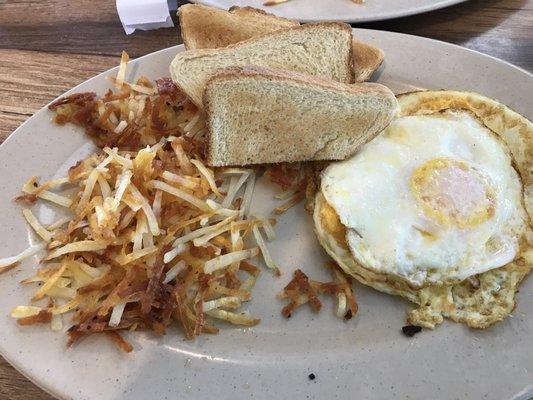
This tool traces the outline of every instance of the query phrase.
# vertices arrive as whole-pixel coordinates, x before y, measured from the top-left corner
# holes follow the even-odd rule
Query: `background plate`
[[[365,0],[365,4],[356,4],[349,0],[293,0],[274,6],[263,6],[264,0],[191,0],[194,2],[226,9],[232,6],[250,6],[263,9],[267,11],[283,17],[294,19],[304,22],[331,21],[340,21],[358,23],[390,19],[412,15],[439,9],[466,1],[467,0]]]
[[[19,370],[46,390],[62,398],[87,399],[117,399],[182,398],[193,399],[352,398],[362,399],[379,398],[443,398],[528,399],[533,393],[533,279],[526,280],[518,297],[519,304],[512,318],[484,331],[471,330],[461,325],[447,322],[433,331],[425,331],[413,338],[407,338],[400,333],[409,304],[399,299],[356,285],[360,310],[357,316],[346,323],[333,316],[333,304],[327,301],[321,314],[315,315],[303,308],[286,321],[280,314],[282,304],[274,296],[290,279],[292,269],[299,267],[318,280],[326,276],[322,266],[326,259],[313,234],[311,220],[300,206],[280,218],[277,226],[278,240],[270,245],[274,258],[281,264],[284,275],[277,280],[266,270],[259,279],[249,311],[262,318],[261,324],[251,329],[224,328],[219,335],[203,337],[193,342],[184,341],[178,330],[170,330],[164,338],[142,333],[129,336],[135,351],[128,355],[121,353],[105,338],[91,337],[69,350],[65,349],[66,336],[38,326],[21,328],[8,315],[12,307],[27,303],[30,291],[17,283],[34,270],[37,258],[0,277],[0,323],[4,332],[0,337],[0,353]],[[449,44],[402,34],[355,29],[355,36],[385,49],[386,61],[377,79],[400,93],[417,87],[459,89],[475,91],[500,100],[531,119],[533,110],[533,77],[526,72],[496,59]],[[22,250],[33,240],[20,215],[20,208],[10,201],[27,178],[37,173],[45,179],[65,173],[70,165],[94,149],[89,141],[73,126],[57,127],[50,122],[51,113],[43,108],[12,134],[0,148],[0,196],[3,206],[0,216],[0,255],[7,256]],[[176,46],[132,61],[129,79],[141,74],[153,78],[168,75],[169,61],[184,47]],[[265,214],[271,208],[271,187],[264,182],[259,184],[255,194],[255,209]],[[104,76],[117,72],[112,70],[87,81],[71,91],[103,91],[108,87]],[[35,209],[42,219],[51,218],[49,210],[43,207]],[[307,378],[311,372],[317,376],[313,382]]]

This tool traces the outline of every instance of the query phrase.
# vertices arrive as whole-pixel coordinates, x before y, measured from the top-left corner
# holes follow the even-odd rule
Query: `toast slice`
[[[251,164],[321,160],[340,160],[352,155],[361,146],[373,138],[390,123],[397,109],[397,102],[393,93],[386,87],[376,83],[346,84],[294,72],[255,67],[234,67],[219,71],[208,80],[204,94],[204,101],[207,118],[207,163],[212,166],[239,166]]]
[[[296,21],[279,17],[261,10],[248,7],[241,8],[236,6],[228,11],[198,4],[185,4],[178,8],[178,15],[180,23],[182,39],[186,49],[220,48],[256,37],[263,36],[278,30],[301,25]]]
[[[280,17],[252,7],[232,7],[227,11],[212,7],[196,4],[185,4],[178,9],[178,13],[181,29],[182,38],[186,49],[220,48],[249,39],[266,35],[275,31],[301,25],[297,21]],[[383,51],[369,44],[360,41],[354,38],[352,43],[353,49],[355,81],[360,82],[366,81],[381,64],[384,58]]]
[[[181,90],[185,92],[196,105],[202,108],[202,94],[207,80],[216,70],[233,66],[257,66],[278,69],[282,69],[305,73],[346,83],[352,83],[354,78],[351,39],[351,28],[348,24],[332,22],[328,23],[307,24],[277,31],[261,37],[251,39],[220,49],[202,49],[185,51],[177,54],[170,66],[170,72],[173,80]]]
[[[364,82],[370,79],[374,72],[380,67],[384,60],[385,55],[383,51],[378,48],[353,38],[352,42],[353,48],[355,79],[356,82]]]

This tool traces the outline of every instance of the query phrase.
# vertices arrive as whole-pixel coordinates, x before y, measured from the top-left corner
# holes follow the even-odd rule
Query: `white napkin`
[[[137,29],[148,30],[164,27],[173,27],[174,25],[169,12],[169,8],[177,8],[177,0],[170,0],[167,4],[167,0],[116,0],[116,5],[120,20],[123,26],[125,31],[128,35],[132,33]]]

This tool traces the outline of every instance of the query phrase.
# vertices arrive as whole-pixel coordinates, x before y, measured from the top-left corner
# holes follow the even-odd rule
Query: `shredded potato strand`
[[[211,189],[217,196],[221,197],[221,195],[216,185],[213,172],[206,167],[205,166],[201,161],[194,159],[190,159],[191,163],[197,168],[201,175],[205,178],[209,185]]]
[[[24,209],[22,212],[25,218],[28,223],[39,236],[46,242],[50,242],[52,238],[52,234],[42,226],[42,225],[33,214],[30,209]]]
[[[15,256],[0,259],[0,273],[4,272],[10,269],[20,262],[36,254],[42,250],[46,247],[46,243],[42,243],[40,244],[31,246],[19,254]]]
[[[83,240],[85,241],[73,242],[68,244],[49,253],[45,258],[45,260],[50,260],[69,253],[78,252],[89,252],[94,251],[103,250],[107,247],[107,243],[102,240],[98,241],[88,240]]]
[[[275,275],[280,275],[280,271],[277,265],[273,260],[267,248],[263,238],[257,226],[258,225],[254,225],[252,229],[257,244],[261,250],[265,263],[268,267],[274,271]]]
[[[46,190],[39,190],[27,184],[23,186],[23,192],[28,194],[33,195],[41,199],[46,200],[52,203],[54,203],[63,207],[69,208],[72,204],[72,200],[66,197],[50,191]]]
[[[158,180],[151,181],[151,183],[154,188],[159,189],[181,199],[188,202],[201,210],[206,211],[212,211],[205,201],[201,200],[194,196],[180,189],[173,187],[166,183]]]
[[[119,69],[117,74],[116,81],[116,88],[121,89],[124,83],[127,68],[127,64],[129,60],[129,58],[128,54],[124,51],[122,51]]]
[[[255,257],[259,252],[259,248],[253,248],[246,250],[242,250],[226,254],[210,260],[205,263],[204,268],[204,273],[211,273],[218,270],[228,266],[229,265],[236,262]]]
[[[32,298],[33,302],[40,299],[43,298],[46,293],[53,287],[56,282],[62,275],[65,271],[68,265],[66,260],[61,263],[61,267],[53,274],[50,277],[39,289]]]

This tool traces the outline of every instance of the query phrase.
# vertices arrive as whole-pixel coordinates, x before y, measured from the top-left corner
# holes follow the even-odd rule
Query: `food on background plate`
[[[273,6],[284,3],[289,1],[291,0],[268,0],[263,3],[264,6]],[[350,0],[354,3],[358,4],[362,4],[366,1],[364,0]]]
[[[298,21],[282,18],[253,7],[231,7],[228,11],[198,4],[185,4],[178,9],[178,13],[183,41],[187,50],[225,47],[249,39],[266,35],[275,31],[301,25]],[[353,38],[352,42],[354,63],[355,81],[360,82],[368,80],[374,71],[378,69],[384,58],[384,53],[378,48]]]
[[[475,328],[485,328],[505,318],[515,308],[515,294],[521,281],[533,267],[531,236],[532,195],[531,158],[533,127],[531,122],[496,101],[471,93],[437,91],[413,93],[399,96],[400,114],[382,134],[364,147],[351,159],[331,164],[322,172],[320,187],[315,199],[314,218],[316,231],[321,244],[345,271],[361,282],[383,292],[402,296],[421,306],[408,314],[410,324],[432,328],[447,317]]]
[[[202,49],[185,51],[177,54],[170,66],[170,71],[173,81],[198,107],[203,108],[202,96],[205,85],[210,76],[219,69],[230,67],[256,66],[294,71],[333,80],[344,83],[352,83],[354,79],[351,40],[351,29],[348,24],[336,23],[320,23],[300,26],[279,31],[257,38],[252,39],[219,49]]]
[[[293,72],[254,67],[235,67],[217,71],[207,82],[204,93],[203,102],[207,118],[207,163],[212,166],[245,165],[267,163],[343,159],[355,152],[359,146],[369,141],[388,125],[396,112],[397,102],[393,93],[387,87],[373,83],[349,85]]]

